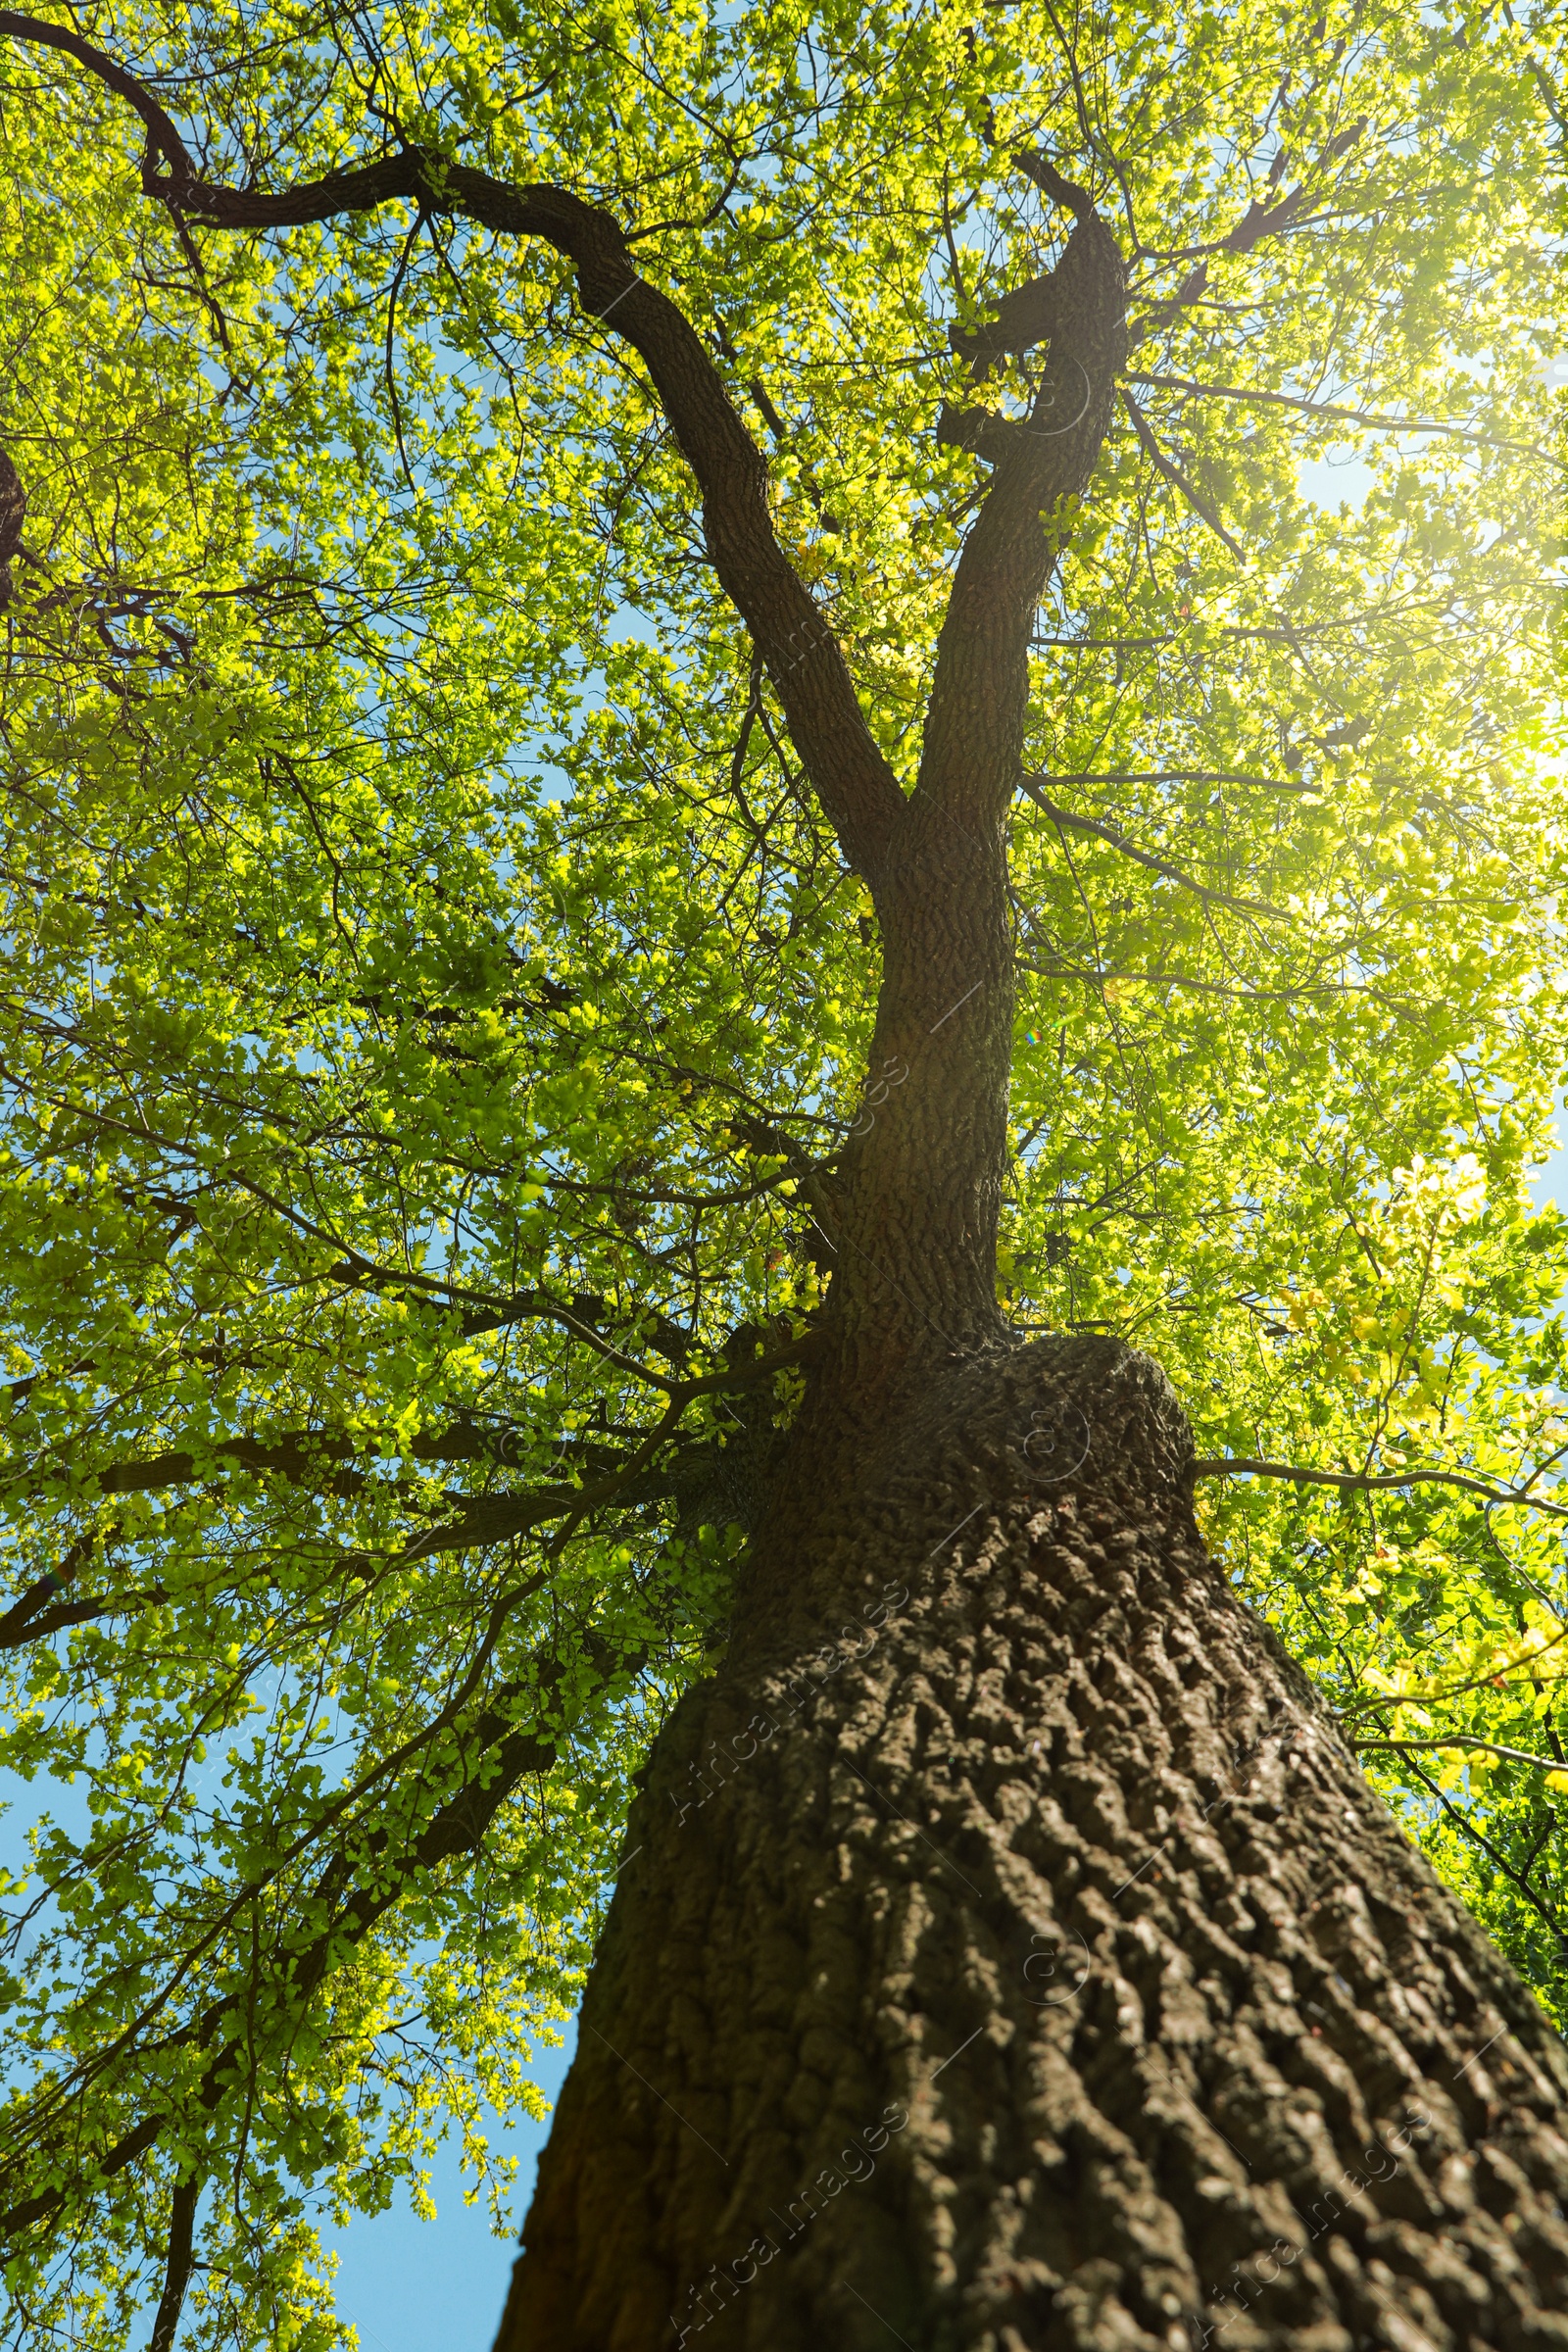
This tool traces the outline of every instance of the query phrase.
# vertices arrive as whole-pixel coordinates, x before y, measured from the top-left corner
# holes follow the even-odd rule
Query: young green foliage
[[[817,804],[763,660],[716,584],[689,469],[646,370],[552,246],[412,201],[272,230],[194,226],[142,189],[142,127],[120,92],[9,19],[0,65],[3,446],[28,498],[5,632],[4,1338],[5,1769],[32,1827],[6,1882],[10,2339],[130,2343],[159,2293],[177,2184],[200,2182],[189,2341],[323,2347],[340,2338],[312,2216],[384,2207],[451,2118],[502,2212],[481,2108],[538,2110],[530,2050],[573,2000],[614,1872],[630,1779],[673,1695],[715,1654],[760,1459],[795,1408],[827,1276],[811,1183],[882,1102],[862,1096],[878,973],[876,911]],[[1568,2003],[1568,1765],[1554,1711],[1568,1624],[1557,1522],[1568,1229],[1529,1204],[1563,1059],[1561,711],[1550,684],[1564,401],[1546,388],[1559,183],[1550,12],[1440,7],[690,6],[520,15],[112,0],[77,29],[161,98],[214,185],[276,189],[403,149],[604,204],[696,330],[769,463],[776,536],[839,638],[876,746],[910,786],[949,582],[989,468],[975,447],[1050,383],[1044,352],[996,328],[1063,249],[1064,217],[1018,158],[1039,152],[1093,194],[1127,258],[1132,350],[1110,435],[1035,632],[1028,757],[1009,835],[1020,988],[1002,1287],[1014,1325],[1118,1331],[1168,1366],[1208,1459],[1332,1472],[1350,1484],[1231,1477],[1202,1491],[1215,1542],[1343,1713],[1381,1788],[1557,2016]],[[1332,454],[1368,469],[1359,505],[1315,505],[1299,468]]]

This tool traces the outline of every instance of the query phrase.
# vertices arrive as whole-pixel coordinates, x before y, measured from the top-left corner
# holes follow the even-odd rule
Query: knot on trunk
[[[974,1562],[1039,1520],[1152,1531],[1205,1557],[1192,1511],[1193,1436],[1174,1390],[1156,1362],[1110,1337],[1054,1335],[1019,1348],[989,1350],[928,1377],[927,1385],[901,1399],[898,1422],[872,1456],[862,1457],[855,1488],[828,1495],[814,1519],[783,1544],[772,1542],[765,1517],[759,1531],[761,1550],[743,1574],[749,1621],[730,1662],[744,1677],[835,1639],[890,1589],[916,1593],[957,1553]]]
[[[1195,1447],[1190,1425],[1169,1380],[1155,1360],[1109,1337],[1054,1335],[1012,1351],[975,1358],[933,1390],[923,1409],[917,1411],[889,1468],[904,1513],[923,1489],[926,1510],[1041,1500],[1093,1493],[1123,1510],[1154,1511],[1163,1516],[1188,1506]]]

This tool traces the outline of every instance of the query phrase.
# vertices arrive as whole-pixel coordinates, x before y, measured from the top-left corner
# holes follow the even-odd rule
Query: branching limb
[[[172,120],[145,85],[70,27],[8,11],[0,11],[0,34],[54,48],[76,59],[137,113],[148,132],[149,148],[143,167],[143,185],[150,193],[157,187],[153,159],[161,155],[175,176],[195,177],[181,135]]]
[[[161,1605],[169,1599],[168,1592],[159,1586],[131,1592],[94,1596],[51,1607],[41,1607],[35,1614],[24,1615],[24,1606],[28,1594],[0,1620],[0,1649],[16,1648],[50,1638],[56,1633],[111,1616],[123,1616],[140,1607]]]
[[[177,1448],[137,1460],[108,1464],[91,1475],[99,1494],[157,1492],[210,1478],[215,1461],[260,1475],[279,1477],[322,1494],[348,1500],[364,1493],[369,1474],[341,1467],[351,1461],[379,1458],[372,1432],[353,1439],[330,1431],[299,1430],[267,1444],[241,1435],[210,1437],[203,1454]],[[511,1426],[499,1430],[474,1422],[460,1422],[447,1429],[389,1441],[386,1448],[401,1458],[428,1464],[474,1462],[518,1466],[517,1446]],[[18,1601],[19,1610],[36,1592],[38,1605],[73,1579],[91,1544],[89,1539],[75,1545],[64,1563]],[[50,1466],[44,1463],[30,1478],[7,1481],[0,1494],[37,1492],[47,1480]],[[7,1620],[0,1617],[0,1647],[5,1645]]]
[[[149,2352],[171,2352],[174,2338],[193,2261],[193,2236],[194,2219],[202,2185],[199,2176],[193,2175],[177,2182],[172,2195],[165,2282],[149,2343]]]
[[[1129,340],[1134,345],[1170,323],[1207,290],[1208,275],[1207,255],[1248,254],[1266,237],[1301,224],[1301,209],[1308,195],[1303,183],[1272,203],[1251,200],[1247,212],[1220,240],[1174,253],[1150,253],[1146,258],[1159,263],[1188,259],[1198,264],[1172,297],[1157,303],[1134,323]],[[1325,148],[1316,166],[1320,172],[1341,158],[1358,140],[1366,126],[1364,119],[1341,131]],[[1271,189],[1286,167],[1285,151],[1281,147],[1268,184]]]
[[[1096,217],[1096,209],[1092,198],[1086,189],[1068,179],[1039,151],[1028,147],[1016,150],[1016,160],[1021,170],[1053,202],[1072,212],[1078,222],[1088,221]]]
[[[93,1531],[74,1540],[58,1567],[34,1580],[0,1618],[0,1649],[9,1648],[38,1637],[32,1629],[41,1611],[58,1618],[60,1613],[47,1606],[60,1593],[68,1590],[82,1565],[90,1557],[98,1537]],[[65,1622],[83,1622],[84,1618],[69,1613]],[[88,1615],[100,1613],[99,1604],[91,1604]]]
[[[1230,254],[1248,255],[1266,237],[1300,224],[1302,209],[1309,196],[1304,184],[1289,190],[1272,205],[1253,198],[1246,214],[1222,237],[1174,252],[1152,252],[1146,257],[1156,262],[1192,260],[1206,264],[1206,257]],[[1206,266],[1198,274],[1200,282],[1188,300],[1196,299],[1206,283]],[[1332,146],[1323,160],[1334,160]]]

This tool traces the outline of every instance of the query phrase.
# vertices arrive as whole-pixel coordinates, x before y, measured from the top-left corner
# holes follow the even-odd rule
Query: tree
[[[119,0],[87,23],[5,14],[6,248],[7,934],[8,1769],[54,1788],[10,1891],[7,2254],[14,2340],[122,2344],[154,2297],[153,2344],[334,2340],[309,2202],[382,2206],[453,2117],[497,2194],[481,2104],[529,2104],[529,2040],[588,1989],[500,2342],[560,2346],[1535,2345],[1568,2341],[1561,1788],[1563,1220],[1529,1204],[1564,1052],[1549,419],[1560,27],[1511,7],[810,9],[378,12]],[[1360,507],[1305,500],[1299,462],[1352,449],[1370,471]]]

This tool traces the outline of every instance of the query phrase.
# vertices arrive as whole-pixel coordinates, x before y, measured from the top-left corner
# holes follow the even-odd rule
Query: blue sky
[[[435,2220],[420,2223],[404,2200],[370,2221],[361,2217],[342,2232],[322,2230],[322,2238],[337,2254],[336,2306],[359,2333],[362,2352],[489,2352],[504,2302],[516,2246],[492,2235],[483,2205],[465,2205],[456,2140],[442,2149],[428,2185],[437,2210]],[[538,2156],[551,2125],[549,2119],[490,2131],[491,2143],[520,2159],[514,2208],[519,2224],[531,2195]],[[535,2081],[552,2101],[557,2094],[575,2044],[575,2026],[566,2026],[562,2048],[536,2051]]]

